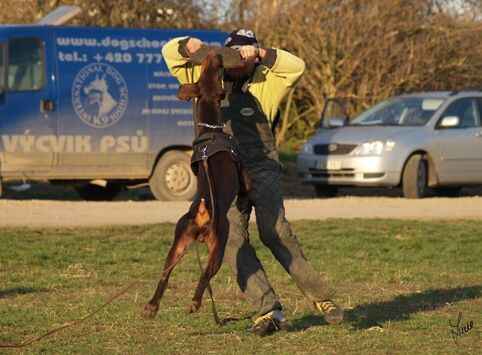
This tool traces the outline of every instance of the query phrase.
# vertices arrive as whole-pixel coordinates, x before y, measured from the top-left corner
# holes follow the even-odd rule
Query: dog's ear
[[[177,97],[182,100],[187,101],[195,97],[199,97],[200,91],[197,85],[195,84],[180,84],[179,89]]]

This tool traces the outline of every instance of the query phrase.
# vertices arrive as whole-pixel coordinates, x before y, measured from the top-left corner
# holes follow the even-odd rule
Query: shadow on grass
[[[354,329],[367,329],[375,326],[379,326],[388,321],[397,321],[410,319],[410,315],[416,313],[434,310],[445,307],[449,304],[466,300],[471,300],[481,296],[482,292],[482,286],[474,286],[461,288],[428,290],[424,292],[407,295],[398,295],[394,300],[360,305],[350,310],[345,310],[345,323],[351,324]],[[313,326],[320,326],[328,324],[319,314],[312,314],[303,317],[292,324],[289,331],[301,331]]]
[[[381,326],[383,322],[406,320],[410,319],[411,314],[443,308],[450,304],[461,301],[474,299],[481,296],[482,290],[482,286],[467,287],[448,289],[442,289],[428,290],[424,292],[407,295],[400,295],[391,301],[373,303],[360,305],[346,312],[346,321],[352,324],[354,328],[361,329],[366,329],[375,326]]]
[[[409,320],[411,314],[440,309],[446,307],[447,305],[467,300],[474,300],[482,295],[482,285],[449,289],[442,289],[428,290],[424,292],[407,295],[400,295],[389,301],[379,302],[360,305],[350,310],[345,310],[345,323],[350,324],[353,330],[368,329],[377,326],[383,326],[383,323],[390,321],[398,321]],[[311,314],[307,314],[299,319],[292,321],[288,328],[288,332],[298,332],[303,331],[311,327],[328,325],[325,319],[316,310]],[[231,322],[235,323],[239,321],[245,322],[250,319],[254,319],[256,314],[255,312],[239,318],[229,318],[223,319],[223,325],[215,333],[221,333],[232,332],[223,326]],[[208,335],[214,332],[210,330],[208,331],[195,331],[192,335]],[[251,326],[252,322],[247,324]]]
[[[0,289],[0,299],[15,295],[22,295],[32,293],[36,293],[43,290],[35,289],[37,288],[22,287],[18,287],[16,288],[12,288],[4,290]]]

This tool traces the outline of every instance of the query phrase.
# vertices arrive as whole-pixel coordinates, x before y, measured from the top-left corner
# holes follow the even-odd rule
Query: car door
[[[482,135],[481,118],[482,98],[465,98],[453,102],[442,115],[440,120],[448,116],[455,116],[459,118],[459,124],[453,127],[439,128],[437,133],[438,137],[436,144],[438,145],[439,156],[437,170],[439,182],[444,184],[471,183],[482,183]]]
[[[319,128],[330,128],[329,120],[333,118],[338,118],[342,120],[346,124],[350,119],[346,111],[344,104],[338,99],[327,99],[322,113]]]
[[[34,33],[19,30],[0,38],[2,61],[4,67],[2,84],[2,93],[0,97],[0,149],[2,157],[2,175],[18,175],[26,177],[45,173],[51,169],[56,152],[52,143],[55,139],[56,129],[56,118],[54,104],[54,96],[51,79],[52,74],[50,61],[45,49],[45,44],[49,42],[49,31],[39,27]]]

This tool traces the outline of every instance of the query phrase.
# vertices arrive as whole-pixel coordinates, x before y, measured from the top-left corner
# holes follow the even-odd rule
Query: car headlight
[[[379,155],[385,152],[391,152],[394,148],[395,142],[388,140],[374,140],[363,143],[355,152],[355,155]]]
[[[302,147],[300,153],[303,154],[312,154],[314,153],[313,144],[309,143],[305,143]]]

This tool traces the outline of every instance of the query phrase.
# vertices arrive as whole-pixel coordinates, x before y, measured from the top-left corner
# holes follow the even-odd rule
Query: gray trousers
[[[280,178],[280,165],[276,150],[267,153],[266,148],[255,149],[251,147],[242,154],[247,155],[248,169],[251,180],[251,190],[248,196],[238,196],[232,205],[228,213],[230,229],[224,260],[231,270],[240,288],[248,300],[255,308],[260,316],[272,310],[282,308],[280,304],[257,255],[249,240],[248,227],[251,212],[254,208],[260,238],[263,244],[270,249],[276,259],[290,275],[301,292],[312,302],[328,300],[336,291],[323,281],[306,260],[296,236],[292,232],[290,224],[285,217]]]

